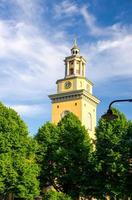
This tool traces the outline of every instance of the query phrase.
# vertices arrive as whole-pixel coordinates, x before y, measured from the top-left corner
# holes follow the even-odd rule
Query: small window
[[[75,106],[77,106],[77,103],[75,103]]]
[[[70,61],[69,64],[70,66],[73,65],[73,61]]]
[[[73,68],[70,68],[70,75],[73,75],[74,73],[74,72]]]
[[[59,105],[57,105],[57,108],[59,108]]]

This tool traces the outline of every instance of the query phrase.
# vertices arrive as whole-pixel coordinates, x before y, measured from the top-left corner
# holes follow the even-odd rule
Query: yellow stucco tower
[[[49,95],[49,97],[52,101],[52,122],[54,123],[58,123],[61,119],[63,117],[69,112],[72,112],[77,116],[88,131],[92,139],[93,138],[94,140],[94,136],[96,124],[96,108],[99,101],[96,97],[92,95],[92,91],[93,83],[86,78],[85,75],[86,65],[86,61],[83,56],[80,55],[80,51],[77,45],[75,40],[74,43],[72,50],[71,48],[71,55],[65,58],[64,63],[65,61],[65,77],[62,79],[57,80],[56,85],[57,83],[57,93],[52,95]]]

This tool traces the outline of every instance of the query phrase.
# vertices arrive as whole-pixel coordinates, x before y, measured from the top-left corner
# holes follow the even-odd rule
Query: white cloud
[[[89,12],[88,7],[84,6],[80,9],[80,14],[82,15],[89,30],[91,34],[95,35],[99,35],[102,34],[102,29],[98,27],[96,23],[96,19],[94,15],[93,15]]]
[[[23,117],[23,116],[26,117],[35,118],[33,117],[37,118],[36,117],[41,115],[42,114],[44,115],[47,111],[46,109],[45,111],[46,105],[42,104],[44,105],[9,105],[11,106],[8,106],[16,111]]]
[[[99,36],[106,37],[104,36],[111,37],[116,37],[121,36],[127,34],[127,30],[130,28],[132,31],[132,27],[127,27],[127,28],[126,30],[126,26],[120,23],[117,23],[107,27],[102,27],[98,25],[98,22],[95,16],[90,12],[88,7],[85,5],[81,7],[80,12],[80,13],[83,17],[88,29],[88,33],[94,36],[99,37]]]
[[[64,66],[63,59],[67,53],[68,49],[65,44],[66,43],[60,44],[55,43],[57,42],[52,41],[46,36],[41,34],[41,32],[35,27],[30,24],[20,23],[12,24],[12,22],[6,22],[0,21],[0,42],[1,40],[0,47],[1,56],[0,54],[1,64],[1,76],[4,76],[4,79],[1,79],[0,84],[1,82],[1,87],[6,87],[8,92],[5,95],[13,94],[24,98],[31,97],[32,93],[32,98],[38,96],[38,94],[41,96],[45,95],[50,90],[55,87],[55,82],[59,74],[64,74]],[[1,92],[0,96],[4,95]]]
[[[111,25],[113,26],[103,27],[99,26],[96,17],[89,11],[88,7],[84,6],[83,6],[80,11],[83,17],[88,28],[88,34],[92,34],[91,35],[96,37],[96,41],[89,43],[84,44],[82,47],[83,51],[85,55],[88,60],[88,67],[87,65],[88,70],[88,74],[90,78],[96,82],[100,81],[103,82],[107,81],[115,77],[130,76],[132,76],[132,26],[131,26],[124,25],[120,23]]]
[[[24,21],[32,21],[33,23],[37,22],[38,24],[38,20],[41,13],[45,11],[44,10],[42,6],[41,5],[40,0],[14,0],[10,0],[13,5],[15,6],[15,11],[14,9],[15,14],[18,19],[23,18]],[[44,2],[43,0],[43,6],[44,4],[45,0]]]
[[[92,79],[97,82],[97,81],[101,81],[103,82],[107,80],[108,79],[113,78],[119,76],[132,76],[132,36],[128,34],[128,35],[116,38],[109,40],[100,40],[93,44],[90,44],[84,47],[85,51],[83,54],[88,55],[89,59],[88,66],[88,73],[91,78]]]
[[[76,4],[74,2],[67,0],[62,1],[60,4],[59,4],[54,7],[55,17],[59,17],[63,15],[69,16],[73,15],[78,12],[78,8]]]

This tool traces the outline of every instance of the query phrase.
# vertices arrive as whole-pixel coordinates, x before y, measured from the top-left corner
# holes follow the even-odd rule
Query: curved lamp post
[[[102,114],[102,118],[106,119],[107,120],[113,120],[118,118],[118,116],[114,114],[111,107],[112,105],[113,104],[117,102],[132,102],[132,99],[119,99],[121,100],[116,100],[112,101],[109,105],[109,107],[107,111],[108,112],[103,115]]]

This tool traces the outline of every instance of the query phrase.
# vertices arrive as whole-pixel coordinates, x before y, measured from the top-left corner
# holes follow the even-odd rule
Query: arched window
[[[70,72],[69,75],[73,75],[74,73],[74,69],[72,68],[70,68]]]
[[[66,110],[62,112],[61,115],[61,119],[69,113],[71,112],[67,110]]]
[[[88,113],[88,130],[92,130],[92,117],[91,113]]]

